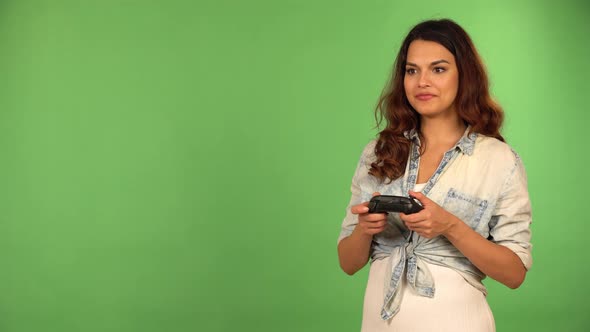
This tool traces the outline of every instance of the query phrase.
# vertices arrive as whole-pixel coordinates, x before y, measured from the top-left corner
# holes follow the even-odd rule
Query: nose
[[[423,88],[430,87],[431,85],[430,80],[429,73],[425,71],[426,72],[422,72],[419,78],[418,85],[418,87]]]

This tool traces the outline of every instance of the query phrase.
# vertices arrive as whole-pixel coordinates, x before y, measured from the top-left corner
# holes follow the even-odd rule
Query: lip
[[[415,96],[417,99],[423,101],[427,101],[431,99],[435,96],[431,94],[419,94]]]

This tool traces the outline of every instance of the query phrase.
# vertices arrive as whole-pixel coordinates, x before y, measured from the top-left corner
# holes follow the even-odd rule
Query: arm
[[[348,274],[352,275],[364,267],[368,261],[373,235],[383,231],[387,227],[386,214],[368,214],[368,202],[363,203],[351,207],[351,213],[358,216],[358,222],[353,231],[349,236],[342,239],[338,244],[338,253],[340,265],[343,271]],[[380,194],[374,193],[373,196]]]
[[[337,246],[338,255],[340,266],[347,274],[352,275],[364,267],[368,263],[373,236],[374,235],[384,230],[386,226],[386,214],[368,214],[368,202],[363,202],[368,200],[370,191],[366,191],[370,186],[362,186],[372,179],[368,173],[370,161],[366,159],[373,155],[375,142],[374,141],[366,145],[362,153],[353,176],[351,186],[351,198],[346,210],[346,215],[342,223],[342,227]],[[360,187],[364,187],[364,191]]]
[[[483,237],[458,218],[435,203],[420,193],[411,192],[410,194],[420,200],[426,209],[418,213],[410,215],[399,215],[409,228],[428,238],[443,235],[479,269],[487,275],[511,288],[516,288],[521,285],[532,262],[530,254],[530,235],[531,209],[524,169],[521,162],[517,158],[515,166],[503,185],[501,194],[498,200],[490,224],[490,235],[489,239]]]
[[[516,254],[508,248],[491,242],[473,230],[461,220],[435,203],[421,193],[410,192],[410,194],[420,200],[425,209],[417,213],[409,215],[400,214],[400,218],[404,221],[409,229],[427,238],[432,238],[439,235],[443,235],[467,258],[486,275],[502,283],[511,288],[517,288],[524,280],[526,270],[522,262]]]
[[[344,272],[350,275],[354,274],[365,266],[369,259],[370,248],[373,236],[364,234],[356,230],[349,236],[341,240],[338,244],[338,253],[340,266]]]
[[[526,274],[526,270],[520,258],[511,250],[504,246],[496,244],[488,240],[473,230],[463,222],[453,215],[449,213],[450,222],[451,226],[443,235],[479,269],[485,274],[490,277],[513,289],[518,288],[524,280]]]

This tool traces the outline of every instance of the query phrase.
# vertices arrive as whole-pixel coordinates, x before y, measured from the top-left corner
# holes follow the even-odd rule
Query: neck
[[[428,145],[439,145],[450,146],[456,144],[463,134],[465,132],[466,126],[458,116],[453,117],[437,118],[430,118],[422,117],[421,122],[421,132]]]

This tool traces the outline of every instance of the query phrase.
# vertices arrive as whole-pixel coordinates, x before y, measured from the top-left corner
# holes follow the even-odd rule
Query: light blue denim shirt
[[[468,134],[468,128],[454,147],[445,153],[441,163],[424,187],[422,193],[467,224],[486,239],[510,249],[519,256],[527,270],[532,266],[530,237],[531,209],[524,166],[517,153],[506,144],[494,138],[474,133]],[[389,259],[384,301],[381,314],[382,319],[386,320],[394,316],[399,310],[402,300],[400,285],[404,273],[410,286],[421,296],[433,297],[435,293],[434,281],[425,262],[451,268],[464,277],[466,281],[485,294],[486,290],[482,282],[485,275],[443,236],[428,239],[408,230],[397,213],[388,213],[388,226],[384,231],[374,236],[370,251],[371,263],[378,259]],[[352,195],[341,230],[338,242],[351,234],[358,222],[358,216],[351,213],[350,207],[370,200],[374,191],[386,195],[408,196],[408,191],[415,187],[420,159],[418,147],[420,143],[416,132],[412,131],[405,136],[413,140],[412,147],[404,175],[388,184],[368,174],[371,164],[376,158],[374,152],[376,141],[372,141],[365,147],[352,180]]]

